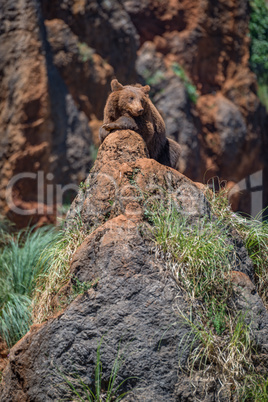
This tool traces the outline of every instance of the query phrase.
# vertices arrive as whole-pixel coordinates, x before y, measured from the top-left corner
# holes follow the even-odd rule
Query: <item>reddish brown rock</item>
[[[78,195],[74,201],[67,217],[67,225],[73,224],[78,214],[87,228],[103,222],[120,214],[125,214],[126,208],[136,208],[145,200],[147,192],[152,192],[156,198],[161,196],[166,191],[170,194],[176,193],[176,203],[185,202],[185,207],[190,215],[201,216],[208,213],[208,204],[203,194],[194,183],[175,170],[164,166],[154,160],[148,159],[148,152],[142,137],[133,131],[121,130],[109,135],[99,149],[98,156],[93,168]]]
[[[84,43],[91,48],[113,67],[116,75],[125,83],[136,78],[135,67],[136,53],[138,45],[139,37],[130,17],[119,0],[107,1],[103,0],[95,1],[68,0],[63,3],[61,0],[42,0],[42,7],[44,19],[49,20],[57,18],[65,22],[71,30],[79,39],[80,43]]]
[[[53,54],[53,62],[59,71],[73,98],[80,108],[85,113],[89,120],[94,119],[95,115],[98,119],[102,119],[107,93],[110,89],[110,83],[114,73],[113,69],[101,56],[96,53],[96,50],[90,47],[84,42],[80,42],[78,37],[74,35],[68,25],[64,21],[57,19],[45,21],[45,25],[47,34],[47,38]]]
[[[8,353],[9,351],[7,346],[5,342],[0,338],[0,378],[1,376],[1,375],[8,362]]]
[[[249,43],[248,32],[249,12],[248,3],[244,1],[172,0],[161,2],[154,0],[139,1],[133,0],[116,1],[42,0],[40,8],[34,0],[27,0],[17,3],[13,0],[1,3],[1,27],[0,70],[1,74],[0,103],[1,108],[0,161],[1,180],[0,189],[0,209],[2,214],[7,214],[22,225],[39,220],[40,216],[11,214],[5,198],[5,190],[10,179],[30,166],[30,172],[35,173],[42,170],[45,176],[49,172],[53,173],[54,179],[45,182],[56,184],[79,183],[87,174],[94,156],[90,144],[98,145],[98,129],[101,124],[103,107],[109,92],[109,82],[114,75],[124,84],[137,83],[137,76],[142,84],[148,81],[152,89],[152,100],[163,116],[166,123],[167,135],[179,142],[182,147],[180,171],[192,179],[205,182],[216,175],[221,179],[237,183],[243,178],[263,168],[267,146],[265,114],[256,95],[256,78],[249,68]],[[41,203],[37,196],[37,183],[30,178],[14,187],[14,200],[26,210],[31,203]],[[189,85],[178,69],[178,64],[182,66],[190,80],[195,84],[199,97],[196,103],[189,96]],[[53,218],[43,214],[42,220]],[[265,167],[264,182],[268,181]],[[268,198],[265,190],[265,204]]]
[[[20,3],[10,0],[1,5],[1,45],[0,72],[1,76],[0,101],[1,114],[0,119],[1,132],[0,137],[0,170],[1,174],[0,191],[0,212],[13,220],[21,227],[30,223],[53,221],[55,217],[54,208],[48,205],[47,198],[47,184],[51,182],[65,184],[79,177],[83,178],[90,166],[91,158],[89,147],[92,141],[88,122],[83,112],[79,112],[51,61],[51,56],[46,45],[43,22],[38,4],[31,0],[24,0]],[[41,194],[38,190],[38,172],[42,172],[44,183]],[[12,178],[14,182],[12,186],[7,192],[7,187]],[[50,171],[53,175],[48,179],[47,175]],[[11,195],[11,201],[6,198]],[[48,214],[47,207],[51,210]],[[37,208],[40,204],[39,213]],[[53,199],[49,201],[53,204]]]
[[[185,148],[184,173],[194,179],[205,181],[216,175],[221,179],[238,182],[243,178],[262,168],[264,161],[262,149],[265,132],[264,121],[265,117],[256,94],[256,78],[249,68],[249,47],[248,26],[250,13],[247,2],[230,0],[213,3],[207,0],[197,1],[191,0],[163,2],[160,6],[157,1],[149,0],[141,3],[134,0],[125,0],[124,4],[141,36],[143,45],[139,51],[138,69],[145,82],[149,79],[155,92],[160,92],[162,102],[160,106],[156,95],[154,99],[156,106],[163,109],[163,115],[168,124],[168,134],[174,136],[174,127],[178,131],[175,135]],[[163,92],[172,76],[168,78],[166,68],[174,63],[179,63],[185,70],[191,80],[196,85],[199,97],[196,107],[192,105],[192,113],[198,115],[199,119],[194,122],[194,128],[189,136],[188,145],[184,137],[188,133],[186,126],[190,124],[192,119],[189,115],[189,106],[184,105],[179,96],[173,107],[161,108],[164,102],[169,103],[169,98]],[[156,62],[155,51],[162,60]],[[188,159],[192,162],[186,169]],[[180,124],[176,122],[180,115]],[[152,53],[152,46],[156,49]]]

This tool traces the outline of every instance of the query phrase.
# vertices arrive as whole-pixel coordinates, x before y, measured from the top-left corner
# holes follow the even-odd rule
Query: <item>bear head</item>
[[[124,86],[115,79],[111,81],[111,86],[113,93],[117,93],[118,99],[118,108],[123,115],[124,113],[134,117],[141,116],[144,112],[150,89],[149,85],[143,86],[139,84],[134,85],[130,85]]]

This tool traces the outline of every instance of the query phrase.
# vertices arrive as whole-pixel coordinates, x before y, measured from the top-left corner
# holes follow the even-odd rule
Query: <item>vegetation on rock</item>
[[[191,81],[182,67],[177,63],[173,63],[172,65],[172,69],[175,75],[176,75],[179,77],[180,77],[184,84],[189,98],[193,103],[196,103],[198,98],[198,95],[196,87]]]
[[[265,106],[268,111],[268,6],[266,0],[251,0],[250,2],[251,12],[249,28],[250,29],[251,45],[251,55],[250,62],[252,70],[256,73],[258,82],[258,94],[261,101]]]
[[[48,227],[36,229],[27,229],[15,234],[9,234],[6,230],[2,230],[2,235],[5,241],[1,248],[0,263],[0,335],[6,342],[9,347],[13,346],[29,329],[30,324],[32,323],[31,316],[31,301],[37,284],[37,280],[44,271],[42,267],[38,263],[41,254],[56,235],[56,229]]]
[[[153,226],[152,232],[153,238],[160,250],[166,262],[167,269],[172,273],[178,284],[185,291],[185,295],[192,307],[192,313],[188,316],[179,311],[179,313],[192,329],[191,333],[188,337],[193,336],[192,349],[188,359],[188,374],[202,371],[202,375],[217,378],[220,384],[220,392],[226,392],[229,386],[232,390],[232,395],[243,400],[265,400],[268,396],[267,388],[268,380],[267,376],[259,373],[255,363],[258,355],[258,349],[251,331],[251,324],[246,317],[246,313],[237,309],[233,299],[235,290],[232,281],[232,271],[236,270],[237,260],[234,244],[230,235],[233,229],[242,239],[255,268],[255,278],[258,292],[267,308],[268,304],[267,286],[268,282],[267,260],[268,252],[268,224],[255,219],[246,219],[232,212],[228,204],[227,197],[222,193],[218,195],[208,190],[207,197],[210,201],[215,218],[210,220],[203,218],[199,221],[192,223],[190,217],[181,213],[173,203],[158,202],[148,206],[146,212],[147,219]],[[263,391],[263,399],[258,399],[259,391],[256,383]]]
[[[95,284],[89,283],[81,283],[77,280],[73,281],[67,294],[58,295],[59,290],[68,284],[70,260],[74,252],[81,243],[85,236],[78,228],[70,233],[49,226],[40,228],[29,228],[9,235],[10,229],[3,220],[0,230],[2,239],[0,261],[0,335],[10,348],[27,333],[32,323],[42,322],[49,316],[59,309],[64,307],[72,301],[79,294],[83,293]]]
[[[85,234],[81,229],[81,222],[77,220],[77,224],[72,230],[60,231],[41,253],[38,262],[42,274],[39,276],[33,296],[33,319],[34,323],[38,323],[42,322],[58,310],[63,308],[71,302],[79,293],[83,293],[94,284],[88,283],[80,283],[77,279],[70,285],[70,289],[65,289],[70,279],[70,262],[73,255],[76,250],[85,238]],[[60,294],[61,289],[65,290]]]
[[[66,373],[60,372],[60,373],[69,389],[70,393],[70,397],[75,395],[80,401],[100,402],[104,401],[109,402],[113,401],[118,402],[125,396],[130,392],[125,392],[119,395],[121,386],[125,383],[128,379],[123,380],[119,385],[115,385],[118,373],[121,368],[124,361],[124,353],[120,351],[120,346],[118,349],[111,372],[107,386],[105,390],[103,389],[102,382],[102,373],[101,350],[103,340],[103,336],[97,348],[96,356],[95,375],[95,385],[94,390],[91,390],[81,377],[75,373],[71,376],[70,373]]]

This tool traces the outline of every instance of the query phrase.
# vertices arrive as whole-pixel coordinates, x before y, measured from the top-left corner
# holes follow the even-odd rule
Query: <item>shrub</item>
[[[251,0],[250,3],[251,14],[250,15],[250,23],[249,25],[251,41],[251,56],[250,61],[252,70],[257,74],[258,80],[261,84],[268,84],[268,6],[266,0]]]
[[[250,62],[251,68],[257,76],[258,86],[258,94],[259,98],[268,112],[268,5],[266,0],[250,0],[250,20],[249,27],[251,40],[250,55]]]

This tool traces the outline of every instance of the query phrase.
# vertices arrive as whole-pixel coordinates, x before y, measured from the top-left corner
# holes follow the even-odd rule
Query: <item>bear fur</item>
[[[166,137],[165,124],[161,116],[149,98],[150,86],[143,86],[139,84],[122,86],[115,78],[111,83],[112,92],[108,97],[104,111],[104,117],[103,124],[99,132],[101,143],[109,135],[112,130],[129,129],[133,130],[140,134],[146,143],[150,157],[163,164],[174,168],[178,168],[178,160],[181,150],[180,145],[176,142]]]

